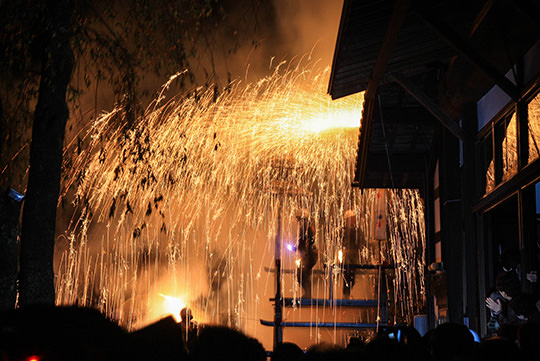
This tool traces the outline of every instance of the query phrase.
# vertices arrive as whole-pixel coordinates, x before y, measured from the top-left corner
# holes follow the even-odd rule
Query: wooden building
[[[539,204],[540,192],[540,0],[458,0],[422,1],[400,0],[345,0],[335,51],[328,93],[335,99],[365,90],[365,101],[359,136],[355,186],[367,188],[419,188],[426,204],[427,267],[428,303],[426,310],[432,326],[445,321],[465,323],[485,336],[488,313],[484,302],[501,267],[500,255],[508,249],[519,250],[522,289],[529,292],[533,285],[524,277],[528,271],[538,270],[540,234]]]

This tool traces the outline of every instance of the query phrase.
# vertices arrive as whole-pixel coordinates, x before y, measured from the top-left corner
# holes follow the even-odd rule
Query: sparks
[[[326,93],[329,71],[307,67],[280,65],[272,75],[250,85],[235,80],[217,96],[212,87],[196,89],[189,94],[160,103],[165,97],[161,95],[142,117],[131,123],[123,121],[124,110],[119,108],[97,119],[82,142],[87,146],[79,153],[68,147],[65,151],[66,166],[62,197],[77,207],[71,228],[65,233],[66,247],[57,251],[61,258],[56,285],[57,304],[84,304],[96,299],[108,315],[114,316],[129,329],[148,324],[161,308],[177,318],[185,300],[166,295],[190,295],[190,307],[196,309],[200,320],[211,323],[225,323],[255,334],[261,307],[257,300],[268,299],[270,273],[264,270],[271,265],[273,253],[266,240],[275,239],[278,219],[282,220],[283,239],[294,239],[297,229],[294,211],[300,208],[309,208],[311,219],[318,226],[316,240],[320,254],[317,268],[333,263],[342,247],[340,233],[334,231],[343,224],[343,211],[354,205],[368,221],[372,215],[373,190],[352,189],[363,93],[333,102]],[[423,221],[423,213],[410,205],[418,201],[410,196],[400,207],[417,215],[404,219]],[[412,233],[411,245],[423,237],[423,229]],[[369,263],[373,254],[363,249],[361,262]],[[398,256],[410,264],[412,255],[404,252]],[[412,275],[401,283],[415,281]],[[413,296],[403,299],[413,303]],[[367,220],[363,227],[369,233]]]

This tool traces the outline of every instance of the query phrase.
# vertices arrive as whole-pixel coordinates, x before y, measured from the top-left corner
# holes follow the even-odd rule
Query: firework
[[[181,299],[192,308],[199,321],[225,323],[255,335],[261,312],[267,312],[270,305],[266,300],[273,291],[273,274],[265,271],[265,267],[273,265],[274,247],[278,218],[282,220],[282,239],[296,239],[297,231],[294,216],[297,209],[307,209],[316,230],[316,242],[321,254],[317,268],[327,270],[314,285],[313,297],[329,297],[328,289],[342,281],[334,266],[342,249],[341,238],[344,209],[355,209],[362,217],[360,224],[370,238],[374,191],[351,188],[363,100],[362,94],[333,102],[326,93],[329,69],[283,63],[269,76],[255,83],[232,82],[218,94],[213,87],[195,89],[188,94],[165,102],[165,90],[134,125],[123,122],[123,109],[118,108],[96,120],[89,130],[80,153],[67,147],[63,197],[72,201],[76,209],[57,256],[60,261],[56,282],[57,304],[94,305],[129,328],[139,327],[160,316],[164,295]],[[404,198],[397,194],[392,199],[398,212],[407,209],[418,216],[413,221],[423,225],[423,208],[416,204],[418,195],[413,192]],[[407,235],[399,241],[423,247],[423,229],[407,230]],[[288,297],[299,297],[300,289],[289,273],[282,276]],[[285,248],[282,258],[284,268],[295,269],[296,253]],[[394,254],[397,262],[413,262],[402,249]],[[363,250],[362,262],[372,262],[370,250]],[[408,293],[416,300],[424,288],[415,288]],[[399,287],[411,282],[401,276]],[[423,262],[423,252],[413,259]],[[395,224],[408,222],[400,218]]]

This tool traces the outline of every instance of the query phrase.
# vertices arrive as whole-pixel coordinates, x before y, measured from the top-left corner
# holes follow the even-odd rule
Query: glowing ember
[[[358,129],[360,126],[360,118],[357,111],[343,110],[333,112],[324,114],[320,114],[312,118],[307,118],[301,121],[301,127],[305,130],[316,133],[339,128],[353,128]]]
[[[186,305],[182,299],[180,298],[159,294],[161,296],[165,299],[164,305],[163,306],[164,314],[172,315],[176,320],[178,323],[180,320],[180,312]]]

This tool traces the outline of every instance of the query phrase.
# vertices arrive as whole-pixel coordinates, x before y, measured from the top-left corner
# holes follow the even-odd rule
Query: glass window
[[[481,146],[483,158],[483,165],[485,177],[485,192],[489,194],[497,185],[510,179],[518,172],[517,135],[517,126],[516,113],[512,113],[497,123],[493,128],[494,134],[490,133],[482,142]],[[493,148],[493,141],[495,145]]]
[[[540,182],[539,182],[535,184],[536,198],[536,209],[537,219],[539,214],[540,216]]]
[[[528,105],[528,127],[529,133],[528,137],[529,149],[529,154],[528,163],[532,162],[539,158],[540,154],[540,92]]]
[[[504,182],[512,178],[516,174],[518,169],[517,154],[517,126],[516,113],[514,113],[508,122],[508,118],[499,125],[499,129],[501,130],[501,135],[505,134],[502,140],[502,168],[503,166],[502,181]]]
[[[491,192],[495,187],[494,166],[493,157],[493,153],[492,136],[491,132],[488,136],[482,139],[480,148],[481,152],[481,157],[482,161],[481,165],[483,170],[483,174],[485,174],[485,179],[483,184],[486,194]]]

